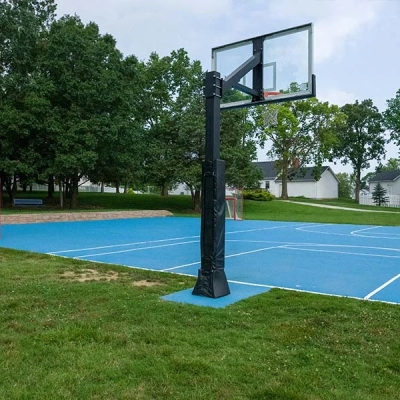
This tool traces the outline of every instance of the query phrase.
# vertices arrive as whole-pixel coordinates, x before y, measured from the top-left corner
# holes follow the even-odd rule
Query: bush
[[[244,199],[248,200],[263,201],[271,201],[276,197],[270,193],[271,192],[260,190],[262,189],[258,189],[256,190],[244,190],[243,195]]]

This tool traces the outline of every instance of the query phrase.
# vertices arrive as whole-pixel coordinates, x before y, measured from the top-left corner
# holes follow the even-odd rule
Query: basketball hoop
[[[264,123],[265,127],[275,127],[278,123],[278,108],[269,106],[270,105],[266,105],[264,109]],[[273,91],[267,91],[263,93],[266,100],[268,97],[276,96],[281,94],[281,92]]]
[[[278,95],[282,94],[281,92],[273,91],[268,91],[264,92],[264,98],[265,98]]]

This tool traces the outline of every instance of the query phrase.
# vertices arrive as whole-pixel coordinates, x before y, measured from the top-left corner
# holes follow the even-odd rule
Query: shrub
[[[250,200],[261,201],[271,201],[276,197],[270,193],[271,192],[260,190],[262,189],[257,189],[255,190],[244,190],[243,195],[244,199]]]

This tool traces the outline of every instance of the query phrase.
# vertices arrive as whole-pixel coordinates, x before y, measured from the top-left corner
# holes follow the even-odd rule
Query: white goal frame
[[[239,221],[244,219],[243,212],[243,190],[236,188],[226,188],[226,194],[225,198],[226,202],[225,207],[225,218]]]

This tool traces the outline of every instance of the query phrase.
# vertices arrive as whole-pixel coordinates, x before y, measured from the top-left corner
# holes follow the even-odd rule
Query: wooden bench
[[[43,200],[41,199],[28,199],[14,198],[13,201],[13,205],[16,206],[42,206],[43,204]]]

